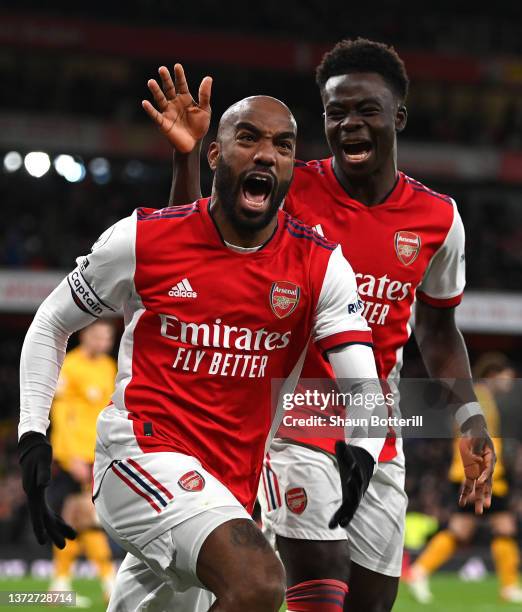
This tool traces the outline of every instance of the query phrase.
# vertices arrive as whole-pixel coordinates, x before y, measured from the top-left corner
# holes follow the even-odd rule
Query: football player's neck
[[[222,239],[227,243],[242,248],[251,248],[261,246],[271,238],[277,226],[277,214],[272,218],[267,225],[261,228],[250,228],[234,223],[230,218],[217,198],[213,195],[210,213]]]
[[[397,168],[396,159],[390,159],[388,163],[384,164],[373,172],[364,176],[348,175],[337,162],[334,157],[333,168],[336,178],[347,193],[351,198],[369,207],[383,203],[394,188],[397,180]]]

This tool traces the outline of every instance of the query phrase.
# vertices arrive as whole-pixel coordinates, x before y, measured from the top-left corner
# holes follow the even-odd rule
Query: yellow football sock
[[[60,549],[53,545],[53,573],[56,578],[70,578],[71,576],[72,565],[80,553],[80,547],[77,540],[66,540],[66,545],[64,549]]]
[[[516,585],[518,581],[519,553],[515,539],[511,537],[497,536],[491,541],[491,551],[500,583],[501,587]]]
[[[435,571],[447,561],[451,558],[454,553],[457,546],[457,542],[455,537],[450,531],[446,530],[435,535],[419,558],[415,561],[415,566],[419,566],[428,575]]]
[[[96,567],[99,575],[102,580],[112,579],[114,571],[111,552],[106,534],[101,529],[88,529],[80,534],[79,538],[86,556]]]

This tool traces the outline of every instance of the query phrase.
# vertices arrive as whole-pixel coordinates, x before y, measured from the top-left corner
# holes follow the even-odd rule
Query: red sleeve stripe
[[[372,334],[370,330],[366,331],[348,331],[337,333],[317,341],[317,344],[323,353],[338,346],[346,344],[353,344],[357,343],[362,344],[372,345]]]
[[[462,300],[463,293],[451,298],[443,299],[438,298],[434,298],[419,290],[418,289],[416,294],[418,299],[423,302],[433,307],[440,308],[447,308],[456,306],[460,304]]]

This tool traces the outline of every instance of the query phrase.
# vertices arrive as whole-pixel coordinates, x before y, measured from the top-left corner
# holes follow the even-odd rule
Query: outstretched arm
[[[431,377],[441,380],[448,393],[448,404],[456,408],[455,419],[463,434],[459,445],[464,467],[466,478],[459,502],[461,506],[475,499],[475,513],[482,514],[484,507],[489,508],[491,501],[492,476],[495,462],[494,448],[484,418],[473,389],[467,352],[463,338],[455,323],[455,308],[460,302],[465,284],[465,230],[456,205],[453,201],[453,220],[443,243],[433,256],[417,291],[415,334],[422,358]]]
[[[200,178],[200,155],[202,140],[208,131],[211,113],[210,102],[212,79],[208,76],[204,77],[199,88],[197,104],[189,91],[182,64],[174,64],[174,83],[169,71],[165,66],[161,66],[158,71],[162,82],[162,88],[153,78],[146,83],[154,98],[157,109],[147,100],[142,101],[143,108],[158,127],[173,148],[173,177],[169,204],[182,204],[190,202],[201,197]]]

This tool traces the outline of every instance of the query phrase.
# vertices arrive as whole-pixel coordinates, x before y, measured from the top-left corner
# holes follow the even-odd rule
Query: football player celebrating
[[[35,534],[41,544],[49,538],[60,548],[74,533],[45,503],[45,488],[49,480],[51,449],[45,436],[50,408],[69,334],[105,314],[123,309],[125,328],[120,345],[115,393],[98,418],[93,493],[97,513],[104,528],[128,553],[118,573],[108,610],[194,610],[196,602],[177,603],[177,593],[205,589],[216,596],[212,611],[278,612],[285,594],[284,571],[280,561],[250,516],[257,492],[265,451],[280,421],[281,403],[273,411],[273,380],[282,380],[279,397],[291,393],[299,376],[309,341],[317,342],[339,378],[351,378],[373,395],[379,390],[370,331],[361,313],[354,274],[338,246],[279,209],[293,176],[296,124],[286,105],[271,97],[257,96],[235,103],[221,118],[216,141],[209,146],[208,160],[215,173],[212,196],[185,206],[155,210],[142,207],[104,232],[87,256],[78,258],[76,267],[41,305],[27,334],[21,356],[20,461]],[[357,460],[358,491],[363,492],[376,463],[382,440],[365,438],[351,454]]]
[[[466,457],[466,480],[459,502],[464,505],[473,498],[477,514],[491,503],[491,479],[495,458],[483,415],[473,391],[466,348],[455,322],[455,307],[460,303],[465,283],[464,230],[455,202],[448,196],[437,193],[397,169],[397,135],[406,127],[407,113],[405,105],[409,83],[404,64],[393,48],[367,39],[343,40],[325,55],[315,75],[324,107],[325,134],[333,157],[295,165],[294,180],[284,204],[285,209],[343,246],[355,271],[367,321],[372,329],[379,376],[395,388],[402,363],[402,350],[410,334],[409,319],[415,299],[415,336],[430,376],[442,379],[458,379],[460,388],[453,394],[456,420],[465,437],[461,448]],[[287,601],[290,610],[326,611],[324,599],[327,593],[337,602],[343,598],[341,584],[348,579],[347,539],[350,553],[350,595],[345,601],[350,610],[389,611],[395,602],[401,570],[404,524],[407,499],[404,489],[404,457],[401,440],[391,433],[382,450],[378,467],[360,506],[347,530],[343,529],[350,514],[334,515],[330,530],[327,525],[341,499],[349,495],[343,469],[351,463],[342,446],[336,459],[333,439],[275,439],[267,458],[260,495],[264,526],[276,535],[278,549],[286,569],[288,586]],[[165,94],[158,111],[145,104],[145,109],[174,146],[182,138],[186,155],[177,154],[171,201],[181,203],[199,193],[198,142],[205,133],[205,115],[191,99],[180,65],[175,66],[176,87],[165,67],[159,68]],[[307,356],[302,377],[325,378],[330,375],[329,367],[312,346]],[[286,493],[300,491],[301,504],[289,503]],[[160,88],[155,81],[148,81],[153,94]]]

